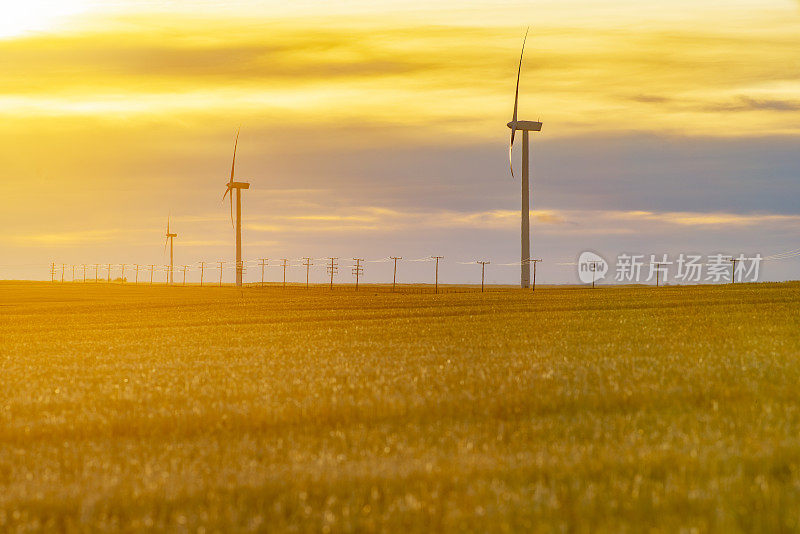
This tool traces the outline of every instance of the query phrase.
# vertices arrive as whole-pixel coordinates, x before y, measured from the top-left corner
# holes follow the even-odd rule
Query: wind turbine
[[[242,281],[243,267],[241,249],[241,189],[249,189],[250,184],[246,182],[238,182],[234,181],[234,176],[236,149],[238,144],[239,130],[237,130],[230,179],[226,186],[226,190],[222,198],[223,202],[226,196],[230,194],[231,218],[232,225],[234,225],[235,231],[236,274],[236,283],[237,287],[242,287]],[[234,189],[236,198],[236,218],[234,223],[233,213]]]
[[[516,130],[523,131],[522,176],[521,235],[521,288],[530,288],[530,227],[529,212],[530,208],[529,165],[529,131],[540,132],[543,124],[537,121],[518,120],[517,115],[518,108],[519,86],[523,54],[528,32],[527,30],[524,38],[519,63],[512,120],[507,125],[511,130],[511,135],[509,149],[509,163],[512,176],[514,176],[512,154]]]
[[[167,244],[169,244],[170,256],[169,274],[169,278],[168,283],[171,284],[173,283],[173,241],[177,234],[170,232],[170,218],[168,214],[168,221],[166,231],[165,252]]]

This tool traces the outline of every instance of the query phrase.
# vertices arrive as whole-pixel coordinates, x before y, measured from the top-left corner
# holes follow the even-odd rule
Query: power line
[[[260,262],[261,270],[261,285],[263,288],[264,284],[264,269],[266,264],[268,260],[268,258],[260,258],[258,261]]]
[[[484,292],[484,285],[485,265],[492,263],[489,261],[476,261],[476,263],[481,265],[481,292]]]
[[[593,290],[595,288],[596,276],[597,267],[598,265],[602,265],[603,262],[597,261],[591,261],[587,263],[591,268],[592,273],[593,275],[592,282],[592,286]]]
[[[204,276],[204,271],[206,263],[207,262],[201,261],[200,262],[199,261],[201,274],[200,279],[200,284],[201,288],[203,286]]]
[[[286,271],[288,263],[288,259],[283,258],[285,259],[281,259],[281,264],[283,271],[283,286],[282,286],[285,290],[286,284]]]
[[[363,268],[360,263],[364,261],[364,259],[354,258],[352,259],[357,263],[353,266],[352,271],[356,279],[355,290],[358,291],[359,279],[363,272]]]
[[[732,264],[732,270],[731,283],[735,283],[736,265],[740,260],[736,258],[730,258],[729,260]]]
[[[444,258],[444,256],[431,256],[431,259],[434,259],[436,263],[435,272],[435,293],[438,294],[438,274],[439,260]]]
[[[339,259],[335,257],[331,257],[327,259],[329,259],[330,263],[326,268],[327,271],[330,275],[330,290],[333,290],[333,286],[334,276],[338,271],[338,263],[335,261]]]
[[[223,260],[221,260],[217,262],[219,266],[219,274],[220,272],[219,280],[219,284],[220,288],[222,286],[223,270],[223,264],[226,262]]]
[[[397,261],[402,259],[402,257],[390,257],[394,262],[393,281],[392,288],[392,292],[396,291],[395,290],[396,283],[397,265]]]
[[[535,291],[536,281],[536,271],[537,263],[541,262],[543,260],[539,259],[530,259],[529,262],[533,264],[533,268],[532,287],[532,291]]]
[[[311,259],[310,257],[304,257],[306,258],[302,258],[306,261],[302,264],[306,267],[306,289],[309,289],[309,278],[310,266],[312,266]]]

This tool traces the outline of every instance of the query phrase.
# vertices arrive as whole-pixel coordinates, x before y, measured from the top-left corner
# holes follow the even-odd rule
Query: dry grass
[[[772,284],[704,287],[569,289],[451,293],[442,295],[288,289],[176,288],[123,285],[4,283],[0,293],[0,531],[174,530],[193,532],[266,531],[645,531],[800,531],[800,284]]]

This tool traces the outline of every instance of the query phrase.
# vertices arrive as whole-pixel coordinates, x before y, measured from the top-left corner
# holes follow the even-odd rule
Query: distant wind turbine
[[[529,216],[530,204],[529,197],[530,193],[529,180],[529,131],[541,131],[542,123],[537,121],[530,121],[518,120],[517,116],[518,106],[520,76],[525,44],[529,30],[526,30],[519,62],[512,120],[507,125],[511,130],[511,135],[509,149],[509,163],[512,176],[514,176],[512,154],[516,130],[523,131],[522,174],[521,239],[521,288],[530,288],[530,223]]]
[[[243,271],[241,239],[241,189],[249,189],[250,184],[246,182],[238,182],[234,181],[234,177],[236,150],[238,145],[239,130],[237,130],[230,179],[226,185],[226,190],[222,198],[223,202],[226,196],[230,194],[231,221],[235,229],[236,278],[236,286],[241,288],[242,284]],[[234,224],[233,209],[233,204],[234,188],[236,199],[236,216]]]
[[[170,255],[169,276],[168,283],[171,284],[173,283],[173,241],[177,234],[170,232],[170,217],[168,214],[168,219],[166,231],[165,252],[168,243],[169,245]]]

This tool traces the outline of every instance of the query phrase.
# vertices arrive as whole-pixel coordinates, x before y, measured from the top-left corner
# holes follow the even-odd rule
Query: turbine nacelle
[[[250,185],[249,183],[245,182],[229,182],[227,185],[228,190],[235,189],[249,189]]]
[[[509,122],[508,121],[507,125],[510,129],[514,130],[525,131],[541,131],[542,123],[537,121],[513,120]]]

